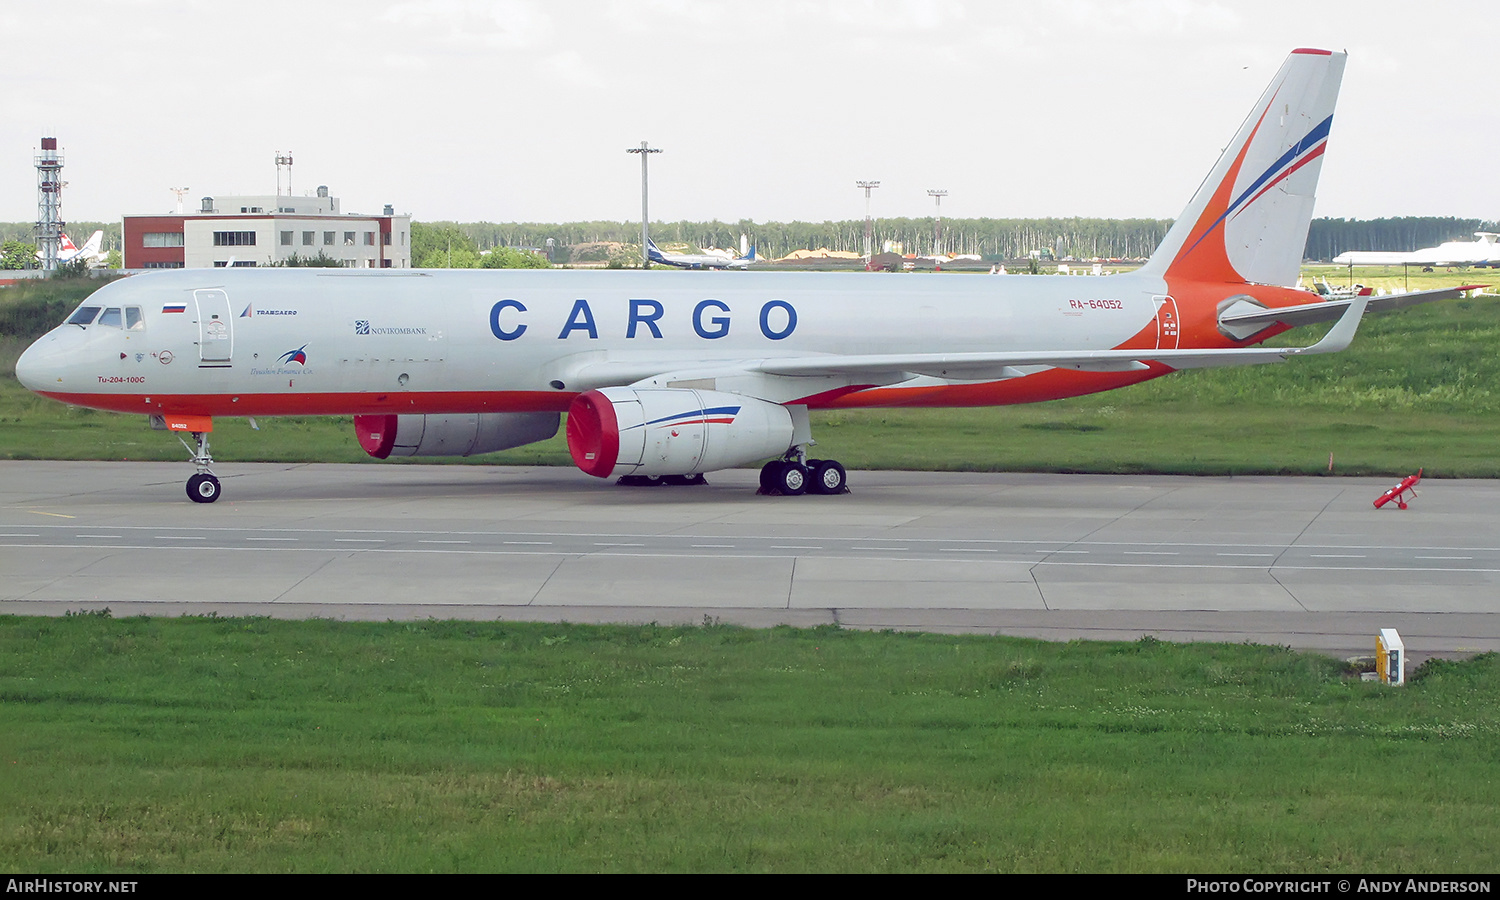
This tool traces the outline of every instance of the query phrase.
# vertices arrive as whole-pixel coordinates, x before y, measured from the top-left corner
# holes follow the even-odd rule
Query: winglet
[[[1318,354],[1340,352],[1350,345],[1368,305],[1369,300],[1368,296],[1359,296],[1352,299],[1347,309],[1324,338],[1313,345],[1299,350],[1299,354]]]

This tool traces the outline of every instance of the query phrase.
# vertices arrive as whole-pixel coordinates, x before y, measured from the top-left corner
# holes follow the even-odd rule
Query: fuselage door
[[[206,363],[225,364],[231,362],[233,345],[232,321],[227,293],[220,289],[194,290],[194,296],[198,316],[200,361]]]
[[[1157,295],[1152,298],[1156,306],[1157,340],[1156,349],[1178,349],[1180,340],[1180,317],[1175,299],[1168,295]]]

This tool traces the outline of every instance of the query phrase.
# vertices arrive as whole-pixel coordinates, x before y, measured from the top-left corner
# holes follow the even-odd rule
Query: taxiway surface
[[[754,626],[817,624],[1070,638],[1254,641],[1346,655],[1371,653],[1378,628],[1398,627],[1413,659],[1500,650],[1500,481],[1430,481],[1408,511],[1371,507],[1390,479],[1175,477],[851,472],[852,493],[831,497],[756,497],[754,470],[714,473],[705,487],[620,488],[570,469],[465,466],[220,464],[224,498],[212,506],[189,503],[181,487],[190,467],[176,464],[0,461],[0,614],[49,614],[109,607],[114,615],[202,614],[367,619],[451,618],[613,622],[701,623],[705,618]]]

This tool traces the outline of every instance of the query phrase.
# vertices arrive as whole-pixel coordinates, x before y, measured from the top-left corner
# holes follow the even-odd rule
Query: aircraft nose
[[[15,366],[16,377],[24,387],[34,392],[57,389],[62,383],[67,353],[52,336],[48,335],[39,339],[24,351],[18,359]]]

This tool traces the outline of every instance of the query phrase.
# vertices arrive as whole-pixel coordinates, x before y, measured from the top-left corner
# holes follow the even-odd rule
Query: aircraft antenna
[[[933,256],[941,256],[943,251],[942,240],[941,202],[943,197],[948,194],[948,190],[928,189],[927,194],[935,199],[937,212],[935,224]]]
[[[42,259],[42,269],[53,272],[58,266],[64,223],[60,214],[62,183],[60,175],[63,165],[63,158],[55,137],[42,137],[41,142],[41,151],[35,158],[38,183],[38,217],[35,228]]]
[[[650,265],[648,249],[649,234],[647,162],[649,154],[664,152],[658,148],[650,148],[647,141],[642,141],[639,148],[627,148],[626,153],[640,154],[641,162],[642,222],[641,243],[642,265],[643,269],[648,269]]]
[[[871,257],[871,251],[873,227],[870,209],[871,190],[880,186],[880,180],[856,181],[856,186],[863,189],[866,203],[864,246],[864,258],[868,262]]]

